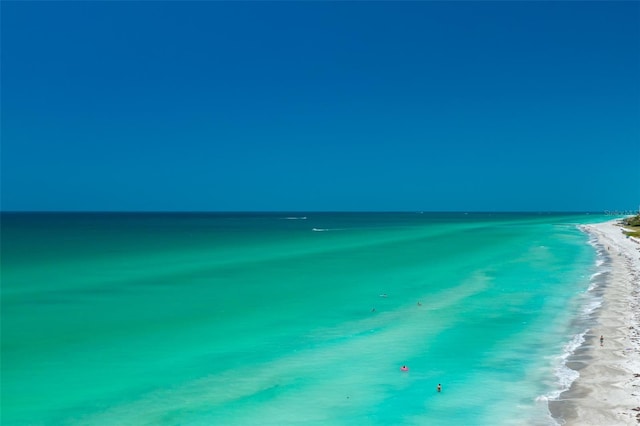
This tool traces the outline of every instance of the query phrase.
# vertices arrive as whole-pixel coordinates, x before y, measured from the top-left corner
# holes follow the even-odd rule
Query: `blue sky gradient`
[[[115,2],[2,2],[2,210],[142,210],[146,211],[295,210],[586,211],[637,209],[640,202],[640,3],[634,2]]]

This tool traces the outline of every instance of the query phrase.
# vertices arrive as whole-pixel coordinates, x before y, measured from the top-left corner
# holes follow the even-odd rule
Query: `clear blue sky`
[[[594,211],[637,208],[640,203],[640,3],[636,2],[143,2],[18,2],[2,1],[2,210],[423,210]]]

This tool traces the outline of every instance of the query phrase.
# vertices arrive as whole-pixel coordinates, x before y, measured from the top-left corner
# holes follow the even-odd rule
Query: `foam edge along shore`
[[[590,241],[598,252],[598,271],[592,277],[592,282],[588,292],[590,297],[583,312],[589,326],[583,336],[582,341],[566,359],[565,368],[576,371],[575,378],[568,390],[549,401],[549,408],[554,418],[562,425],[629,425],[640,424],[640,240],[624,235],[618,219],[604,223],[580,226],[582,230],[590,235]]]

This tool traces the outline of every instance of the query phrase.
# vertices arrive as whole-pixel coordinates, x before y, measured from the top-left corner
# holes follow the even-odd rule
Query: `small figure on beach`
[[[437,387],[437,392],[441,392],[442,388],[441,384],[438,384]]]
[[[602,334],[600,337],[600,346],[604,346],[603,345],[604,338]]]

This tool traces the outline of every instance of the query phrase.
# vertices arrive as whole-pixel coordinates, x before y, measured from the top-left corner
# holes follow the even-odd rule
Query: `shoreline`
[[[599,426],[630,425],[640,425],[640,241],[623,235],[619,219],[607,222],[580,226],[582,230],[595,239],[596,247],[604,253],[609,268],[602,290],[602,304],[596,313],[595,324],[584,333],[584,341],[566,361],[567,367],[578,372],[580,376],[555,400],[549,401],[549,409],[553,417],[562,425],[568,426],[589,425]],[[605,337],[601,345],[600,336]]]

